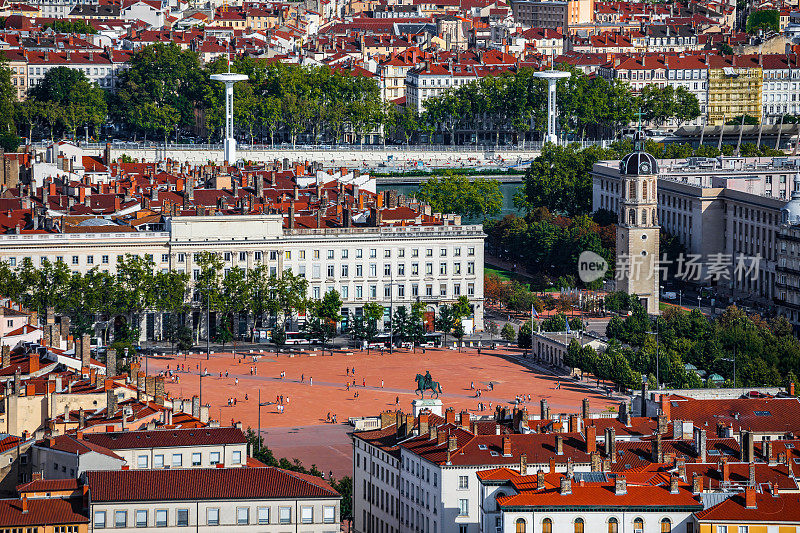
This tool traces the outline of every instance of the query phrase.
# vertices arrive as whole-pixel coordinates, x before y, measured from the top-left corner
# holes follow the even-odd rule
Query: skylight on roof
[[[716,456],[720,455],[720,452],[717,450],[708,450],[708,455],[712,455]]]
[[[787,449],[793,449],[795,447],[793,443],[785,443],[784,446]]]
[[[487,448],[487,446],[483,444],[478,445],[478,447],[480,450],[486,450]]]
[[[499,456],[498,452],[494,451],[491,451],[490,454],[492,456]]]
[[[769,411],[754,411],[754,414],[757,416],[771,416],[771,412]]]

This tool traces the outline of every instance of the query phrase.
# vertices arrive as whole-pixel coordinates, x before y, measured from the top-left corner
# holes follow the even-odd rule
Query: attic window
[[[718,456],[721,455],[719,450],[708,450],[708,455]]]
[[[630,469],[631,467],[631,465],[629,464],[625,464],[624,467],[626,469]]]
[[[771,416],[771,415],[770,411],[754,411],[754,414],[757,416]]]
[[[793,443],[785,443],[784,446],[787,449],[793,449],[795,447]]]
[[[487,448],[487,446],[483,444],[481,444],[477,447],[481,450],[486,450]]]
[[[500,455],[495,451],[490,451],[490,455],[495,457]]]

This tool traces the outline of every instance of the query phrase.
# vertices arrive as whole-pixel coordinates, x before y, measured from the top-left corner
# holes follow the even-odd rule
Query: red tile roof
[[[144,431],[136,431],[93,433],[84,433],[83,440],[112,450],[142,448],[174,447],[231,444],[241,444],[247,442],[242,430],[234,427],[221,427],[217,428],[207,427],[196,429],[160,429]]]
[[[743,495],[733,496],[708,509],[696,513],[697,519],[702,522],[711,521],[760,522],[765,523],[791,523],[800,524],[800,493],[781,493],[776,495],[761,493],[756,493],[756,509],[748,509],[745,505],[745,499]]]
[[[690,420],[698,427],[704,426],[713,431],[720,424],[733,427],[734,432],[740,429],[757,432],[780,433],[793,433],[800,436],[800,401],[796,398],[757,398],[696,400],[682,397],[671,397],[671,420]]]
[[[57,499],[50,498],[46,499],[27,499],[28,512],[22,512],[22,499],[0,499],[0,526],[5,528],[16,527],[50,526],[60,524],[75,524],[88,523],[88,517],[82,513],[82,502],[78,500]]]
[[[77,479],[72,478],[70,479],[48,479],[34,480],[17,486],[17,490],[19,493],[30,492],[52,492],[76,490],[79,486]]]
[[[90,488],[91,498],[93,502],[136,501],[194,500],[211,498],[238,499],[299,498],[340,498],[339,494],[323,481],[311,481],[308,476],[273,467],[259,468],[229,468],[161,470],[94,471],[86,473],[86,481]]]

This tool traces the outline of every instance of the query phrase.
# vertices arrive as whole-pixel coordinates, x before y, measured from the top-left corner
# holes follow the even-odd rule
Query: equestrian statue
[[[431,391],[431,398],[438,398],[438,395],[443,392],[440,385],[437,381],[433,381],[430,372],[427,370],[425,375],[417,374],[415,380],[417,383],[417,388],[415,392],[423,398],[426,391]]]

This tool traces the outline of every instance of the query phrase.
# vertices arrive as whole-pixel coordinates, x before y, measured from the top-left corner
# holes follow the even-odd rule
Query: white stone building
[[[338,533],[340,529],[340,496],[320,478],[271,467],[231,468],[109,471],[86,473],[85,480],[89,488],[90,530],[112,529],[123,533],[147,529],[162,532],[198,531],[211,532],[233,529],[237,531],[277,533],[289,530],[313,533]]]

